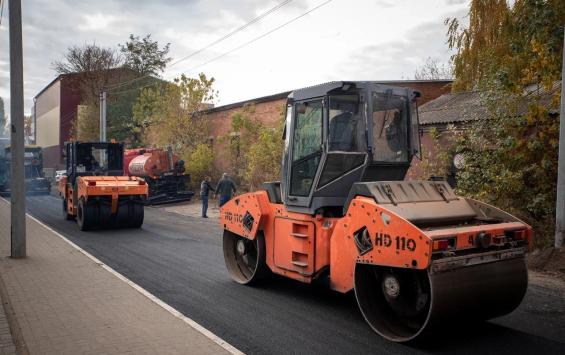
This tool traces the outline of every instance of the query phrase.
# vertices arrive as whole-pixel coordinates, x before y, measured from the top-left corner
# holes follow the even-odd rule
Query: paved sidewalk
[[[0,304],[0,355],[11,355],[16,354],[15,350],[16,350],[12,337],[9,326],[7,318],[2,304]]]
[[[205,330],[190,320],[160,305],[125,281],[78,250],[55,233],[28,217],[27,222],[27,258],[19,260],[9,259],[10,239],[9,205],[0,199],[0,274],[24,342],[30,354],[76,354],[81,353],[102,354],[138,353],[157,354],[217,354],[231,352],[237,354],[237,350]],[[0,346],[2,333],[2,320],[0,316]]]
[[[158,208],[166,211],[197,218],[201,218],[201,202],[199,198],[195,197],[194,199],[188,202],[184,202],[175,204],[168,204],[158,205],[153,208]],[[218,199],[210,199],[207,214],[210,220],[212,220],[217,223],[220,213],[219,215]]]

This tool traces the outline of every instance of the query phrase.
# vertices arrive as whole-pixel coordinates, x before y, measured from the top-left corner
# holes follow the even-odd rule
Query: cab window
[[[329,104],[329,132],[328,143],[329,151],[360,152],[366,152],[365,130],[364,123],[359,113],[359,97],[356,95],[338,95],[330,97]]]
[[[373,130],[372,134],[373,138],[373,160],[377,162],[408,162],[408,103],[406,97],[395,95],[388,93],[372,93],[372,103],[373,109],[372,116]]]

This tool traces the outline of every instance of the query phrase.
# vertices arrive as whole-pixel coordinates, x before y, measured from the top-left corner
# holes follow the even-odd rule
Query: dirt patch
[[[536,250],[530,253],[527,260],[529,268],[534,270],[546,272],[565,280],[565,248],[548,248],[543,250]]]

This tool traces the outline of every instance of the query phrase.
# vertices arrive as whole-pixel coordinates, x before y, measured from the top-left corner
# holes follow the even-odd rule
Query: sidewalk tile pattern
[[[164,309],[106,270],[52,232],[33,220],[27,218],[27,259],[18,260],[8,259],[10,242],[9,227],[9,206],[0,200],[0,272],[9,294],[11,305],[15,312],[27,348],[31,354],[76,354],[80,353],[95,354],[107,353],[116,354],[130,353],[139,354],[212,354],[227,353],[224,349]]]

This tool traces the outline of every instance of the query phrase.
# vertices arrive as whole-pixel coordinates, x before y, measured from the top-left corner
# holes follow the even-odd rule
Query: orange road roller
[[[122,227],[137,228],[142,227],[144,216],[144,202],[148,195],[148,186],[143,179],[136,177],[123,176],[123,155],[124,149],[122,143],[90,142],[72,142],[66,144],[66,175],[59,181],[58,188],[62,201],[63,216],[69,220],[76,219],[81,231],[104,228],[118,228]]]
[[[251,284],[272,273],[307,283],[326,277],[332,289],[341,293],[354,292],[362,315],[375,332],[392,341],[405,342],[420,338],[438,326],[448,326],[456,321],[485,320],[512,312],[521,302],[528,286],[525,256],[532,237],[532,228],[514,216],[481,202],[457,196],[445,181],[404,181],[411,160],[420,150],[418,119],[416,100],[420,93],[407,88],[391,87],[372,82],[332,82],[294,91],[289,95],[286,110],[285,145],[282,167],[282,181],[265,183],[262,190],[237,196],[221,208],[220,223],[224,230],[223,247],[226,266],[232,278],[240,284]]]

